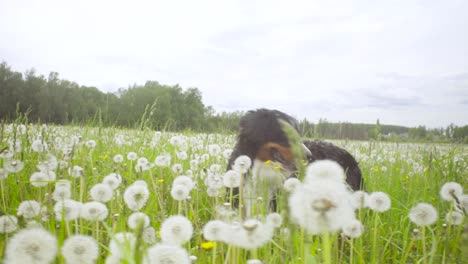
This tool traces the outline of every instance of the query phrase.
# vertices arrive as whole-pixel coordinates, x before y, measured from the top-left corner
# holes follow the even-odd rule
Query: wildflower
[[[188,163],[190,163],[190,166],[191,170],[195,171],[198,170],[198,160],[192,160]]]
[[[448,182],[443,185],[440,191],[441,198],[448,201],[452,201],[454,200],[453,196],[457,197],[458,198],[462,196],[463,194],[463,190],[462,186],[458,183],[454,182]]]
[[[42,187],[47,186],[48,183],[50,179],[49,179],[48,175],[43,172],[36,172],[31,175],[30,180],[31,184],[36,187]]]
[[[372,192],[368,197],[368,207],[373,210],[379,212],[383,212],[388,210],[391,206],[391,201],[389,197],[386,193],[380,192]]]
[[[91,263],[95,263],[99,255],[99,249],[98,244],[94,238],[90,236],[82,235],[73,235],[65,240],[61,250],[62,254],[66,261],[66,262],[70,264],[75,263],[84,263],[82,264]]]
[[[14,155],[14,150],[10,148],[10,149],[7,148],[5,149],[1,152],[0,153],[0,158],[7,159],[11,159]]]
[[[206,240],[213,241],[223,241],[225,236],[224,237],[224,232],[228,227],[228,226],[225,222],[218,220],[212,220],[208,222],[204,225],[203,231],[203,235]]]
[[[89,202],[82,205],[80,211],[80,217],[89,221],[102,221],[107,218],[108,214],[108,208],[103,204],[99,202]]]
[[[233,150],[231,149],[228,149],[224,150],[222,154],[225,159],[227,160],[231,157]]]
[[[10,239],[5,251],[5,263],[33,263],[37,264],[42,263],[51,263],[56,257],[58,248],[57,243],[57,238],[44,229],[34,228],[32,229],[23,229],[17,233]]]
[[[275,228],[277,228],[281,226],[282,222],[282,216],[278,213],[271,213],[267,215],[266,222],[271,225]]]
[[[235,188],[240,186],[241,180],[241,174],[237,171],[233,170],[229,170],[224,174],[223,181],[224,186],[228,188]]]
[[[8,171],[6,169],[2,168],[0,168],[0,180],[2,180],[7,179],[8,175]]]
[[[154,244],[156,241],[156,233],[155,229],[151,226],[147,226],[143,231],[142,237],[144,242],[150,244]]]
[[[114,235],[111,240],[109,244],[109,249],[110,253],[118,259],[120,259],[124,256],[124,252],[132,252],[135,246],[136,240],[136,238],[134,234],[129,232],[122,232]],[[119,263],[121,262],[116,262]]]
[[[289,205],[292,220],[304,228],[311,234],[317,234],[329,231],[335,231],[339,229],[351,219],[354,219],[354,209],[349,205],[350,194],[343,183],[327,181],[318,181],[312,185],[306,184],[298,186],[289,197]]]
[[[162,223],[160,233],[162,242],[164,242],[179,245],[183,244],[190,240],[192,236],[193,232],[193,227],[191,222],[184,216],[179,215],[175,215],[169,217]]]
[[[189,196],[190,191],[186,185],[183,185],[179,184],[181,185],[176,185],[172,187],[171,191],[171,195],[175,201],[176,200],[179,201],[186,200]]]
[[[18,220],[15,216],[11,215],[4,215],[0,216],[0,234],[9,233],[10,233],[16,230],[18,226]]]
[[[183,172],[183,168],[181,164],[179,163],[175,164],[172,167],[172,171],[177,174],[179,174]]]
[[[31,145],[31,149],[35,152],[42,152],[46,151],[48,147],[46,143],[39,139],[35,140],[34,140]]]
[[[94,201],[105,203],[111,200],[113,196],[113,191],[109,185],[102,183],[98,183],[91,188],[90,193],[91,196]]]
[[[437,219],[438,215],[437,216],[437,211],[431,204],[425,203],[419,203],[410,210],[409,215],[410,220],[419,226],[424,226],[433,224]]]
[[[62,201],[66,199],[70,199],[71,195],[71,183],[68,181],[64,180],[60,180],[55,184],[55,188],[53,194],[52,193],[52,198],[56,201]]]
[[[17,211],[18,211],[17,215],[22,216],[27,219],[36,217],[40,213],[41,207],[40,203],[34,200],[27,200],[29,201],[25,201],[21,202],[19,206]]]
[[[173,186],[180,185],[184,185],[189,191],[194,188],[195,184],[191,178],[187,176],[182,175],[177,177],[176,177],[173,182]]]
[[[317,160],[307,167],[306,176],[304,182],[307,183],[313,182],[317,180],[329,180],[333,181],[344,182],[345,178],[345,174],[343,169],[337,162],[330,160]]]
[[[112,173],[104,177],[103,182],[105,184],[106,184],[113,190],[117,189],[120,185],[122,181],[122,177],[118,174],[116,173]]]
[[[219,145],[215,144],[210,144],[212,145],[208,145],[208,151],[211,157],[212,156],[216,156],[220,154],[221,153],[221,149]]]
[[[210,172],[214,173],[218,173],[220,172],[222,168],[221,165],[217,164],[212,164],[209,169],[210,171]]]
[[[457,209],[461,210],[465,210],[465,212],[468,212],[468,194],[465,194],[463,195],[459,198],[460,204],[459,204]]]
[[[137,155],[135,152],[131,152],[127,153],[127,159],[132,161],[137,159],[138,156]]]
[[[187,252],[185,249],[179,246],[170,244],[163,243],[159,243],[149,248],[147,254],[147,261],[144,263],[153,263],[158,264],[169,263],[186,264],[190,264],[191,261]]]
[[[451,224],[454,225],[458,225],[462,224],[464,219],[464,215],[460,212],[456,211],[451,211],[453,212],[448,212],[446,215],[446,221]]]
[[[129,208],[134,211],[137,211],[141,209],[146,203],[149,197],[149,191],[147,187],[143,185],[137,184],[134,183],[125,190],[124,195],[124,201]]]
[[[69,172],[70,176],[72,176],[74,178],[79,178],[83,176],[84,175],[84,171],[83,168],[77,165],[75,165],[75,167],[74,165],[72,169],[69,168]]]
[[[58,162],[56,157],[55,156],[51,154],[47,154],[46,156],[46,160],[39,163],[36,167],[37,167],[39,171],[54,171],[56,170],[58,166]]]
[[[149,185],[145,182],[147,181],[141,180],[137,180],[131,185],[137,185],[142,186],[147,188],[148,186]]]
[[[176,155],[179,160],[186,160],[188,157],[187,152],[183,151],[178,151],[177,150]]]
[[[13,160],[9,160],[5,161],[4,165],[4,169],[11,173],[15,173],[20,171],[24,168],[24,164],[22,161],[15,159],[11,159]]]
[[[141,212],[134,212],[136,213],[132,213],[128,218],[127,222],[128,226],[132,229],[136,229],[140,224],[142,221],[144,229],[145,228],[148,227],[150,223],[150,219],[149,219],[148,215],[145,214]]]
[[[246,155],[242,155],[236,158],[232,167],[232,168],[242,174],[247,172],[250,168],[252,164],[252,163],[251,159],[247,156]]]
[[[356,209],[365,208],[367,205],[367,200],[369,199],[369,195],[364,191],[356,191],[352,193],[352,199],[351,201],[353,205]]]
[[[161,167],[168,167],[171,163],[171,158],[170,154],[165,153],[156,157],[155,162],[154,162],[156,166]]]
[[[301,182],[296,178],[293,177],[286,179],[283,185],[284,189],[288,192],[293,192],[297,186],[301,185]]]
[[[120,163],[123,162],[124,158],[123,155],[119,154],[117,154],[113,157],[113,161],[116,163]]]
[[[263,245],[267,242],[271,240],[273,236],[273,226],[265,225],[261,222],[255,219],[249,219],[244,221],[240,228],[236,225],[233,225],[229,228],[225,237],[225,242],[246,249],[254,249],[259,247]]]
[[[360,221],[356,219],[354,219],[344,225],[343,229],[343,233],[347,236],[353,238],[357,238],[361,236],[364,230],[364,227]]]
[[[67,221],[75,220],[79,217],[80,211],[82,204],[74,200],[68,199],[66,199],[62,201],[58,201],[54,206],[54,210],[55,214],[57,220],[62,221],[62,220]]]
[[[212,187],[208,187],[207,190],[207,195],[210,197],[221,197],[222,195],[222,189],[220,188]]]
[[[200,247],[203,249],[211,249],[215,246],[215,242],[209,241],[207,242],[205,242],[201,243]]]
[[[85,144],[88,148],[93,149],[95,148],[97,144],[95,140],[89,140],[85,142]]]

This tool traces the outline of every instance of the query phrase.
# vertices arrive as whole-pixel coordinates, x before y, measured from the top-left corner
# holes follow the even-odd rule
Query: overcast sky
[[[316,122],[321,118],[336,121],[375,123],[378,117],[382,124],[439,127],[454,123],[458,125],[468,125],[468,1],[395,0],[389,1],[329,1],[224,1],[220,0],[162,1],[42,0],[38,1],[0,0],[0,60],[4,60],[15,70],[22,72],[33,67],[41,74],[47,75],[51,71],[56,71],[63,78],[106,91],[115,91],[119,88],[152,80],[169,85],[178,84],[184,88],[195,87],[201,90],[204,103],[219,111],[247,110],[262,107],[279,109],[297,117]]]

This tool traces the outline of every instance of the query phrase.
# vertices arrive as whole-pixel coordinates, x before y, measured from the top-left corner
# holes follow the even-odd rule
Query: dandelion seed
[[[70,187],[58,187],[56,183],[56,186],[52,195],[52,198],[56,201],[61,201],[72,198],[71,197],[71,191]]]
[[[176,177],[173,182],[173,186],[180,185],[182,185],[186,187],[189,191],[193,189],[195,185],[195,184],[191,178],[187,176],[182,175],[177,177]]]
[[[46,151],[48,147],[46,143],[41,141],[40,139],[36,139],[38,140],[34,140],[31,145],[31,149],[35,152],[41,153],[42,152]]]
[[[15,216],[11,215],[4,215],[0,216],[0,234],[5,234],[10,233],[16,230],[18,226],[18,220]]]
[[[238,157],[237,157],[233,164],[232,169],[233,169],[243,174],[247,172],[250,168],[252,164],[252,163],[251,159],[247,156],[246,155],[242,155]]]
[[[162,223],[160,233],[162,242],[179,245],[183,244],[190,240],[192,236],[193,232],[193,227],[191,222],[184,216],[179,215],[175,215],[169,217]]]
[[[74,166],[72,167],[74,168],[69,169],[69,173],[71,177],[75,178],[79,178],[83,176],[84,174],[84,172],[83,168],[77,165],[76,165]]]
[[[89,140],[85,142],[85,144],[89,149],[93,149],[95,148],[97,144],[95,140]]]
[[[145,228],[142,235],[143,241],[148,244],[154,244],[156,241],[156,233],[155,229],[151,226],[149,226]]]
[[[127,153],[127,159],[131,161],[136,160],[138,156],[137,155],[135,152],[131,152]]]
[[[184,185],[176,185],[172,187],[171,192],[171,196],[172,196],[174,200],[179,201],[186,200],[189,196],[189,194],[190,190]]]
[[[361,236],[364,230],[364,226],[362,224],[359,220],[353,219],[348,223],[344,225],[343,229],[343,233],[347,236],[353,238],[357,238]]]
[[[52,234],[45,230],[41,229],[23,229],[17,233],[10,239],[5,251],[5,263],[33,263],[37,264],[44,263],[50,263],[55,259],[58,250],[57,239]]]
[[[458,225],[462,224],[464,219],[464,215],[460,212],[456,211],[451,211],[453,212],[448,212],[446,215],[446,222],[453,225]]]
[[[183,151],[178,151],[177,150],[176,155],[179,160],[186,160],[188,157],[187,152]]]
[[[223,178],[223,183],[225,187],[230,188],[235,188],[240,186],[241,180],[241,175],[238,171],[232,170],[230,170],[226,172]]]
[[[368,197],[368,207],[372,210],[379,212],[384,212],[391,208],[391,202],[390,198],[386,193],[380,192],[372,192]]]
[[[220,188],[212,187],[208,187],[207,190],[207,195],[210,197],[221,197],[223,192],[224,191]]]
[[[89,202],[82,205],[80,209],[80,217],[86,220],[91,221],[102,221],[106,219],[108,215],[108,208],[103,204],[99,202],[96,202],[92,201],[94,202]]]
[[[125,190],[124,195],[124,201],[129,208],[130,209],[134,211],[137,211],[144,207],[149,197],[149,191],[147,187],[143,185],[137,184],[134,183]]]
[[[425,203],[419,203],[410,210],[409,215],[410,220],[419,226],[424,226],[433,224],[437,219],[438,215],[437,216],[437,211],[431,204]]]
[[[161,167],[168,167],[171,163],[171,158],[170,154],[164,153],[164,154],[157,156],[154,163],[155,163],[156,166]]]
[[[67,199],[62,201],[57,202],[54,206],[54,210],[55,214],[57,220],[62,221],[62,219],[65,221],[71,221],[76,219],[79,217],[82,204],[74,200]]]
[[[293,192],[297,186],[301,185],[301,182],[296,178],[293,177],[286,179],[283,186],[286,191],[289,192]]]
[[[129,232],[122,232],[114,235],[111,240],[109,246],[109,250],[112,256],[114,256],[119,259],[120,259],[124,256],[124,252],[133,252],[134,246],[135,248],[136,238],[134,234]]]
[[[72,235],[64,241],[61,251],[63,256],[68,264],[72,264],[74,263],[78,264],[95,263],[99,255],[99,249],[98,244],[94,238],[89,236],[83,235]]]
[[[4,169],[11,173],[15,173],[20,171],[24,168],[24,164],[22,161],[15,159],[11,159],[13,160],[9,160],[5,161],[4,165]]]
[[[177,174],[181,174],[183,172],[183,168],[181,164],[179,163],[175,164],[172,167],[172,171]]]
[[[262,246],[273,238],[273,226],[265,225],[259,221],[255,219],[248,219],[242,224],[240,228],[236,225],[232,225],[225,235],[225,242],[248,250],[255,249]]]
[[[113,196],[113,191],[109,185],[102,183],[98,183],[92,187],[90,191],[90,195],[94,201],[105,203],[111,200]]]
[[[21,202],[18,208],[17,213],[18,216],[22,216],[27,219],[36,217],[40,213],[41,207],[40,203],[34,200],[27,200],[29,201],[25,201]]]
[[[142,186],[147,188],[148,186],[149,185],[145,182],[147,181],[141,180],[136,180],[132,185]]]
[[[58,166],[58,162],[56,157],[54,155],[48,154],[46,156],[47,160],[42,162],[41,162],[36,166],[39,171],[54,171],[56,170]]]
[[[6,159],[4,160],[11,159],[14,155],[14,150],[12,148],[8,149],[9,148],[5,149],[1,152],[0,153],[0,158]]]
[[[143,223],[143,227],[145,228],[149,226],[150,222],[149,216],[141,212],[134,212],[136,213],[132,213],[128,218],[127,222],[128,226],[132,229],[137,229],[141,222]]]
[[[468,195],[466,194],[463,195],[459,198],[460,204],[458,209],[462,210],[462,209],[466,211],[464,212],[468,212]]]
[[[356,209],[365,208],[367,205],[367,200],[369,199],[369,195],[364,191],[356,191],[352,193],[352,199],[351,201],[353,205]]]
[[[191,160],[190,162],[190,166],[191,170],[196,171],[198,170],[198,161],[196,160]]]
[[[227,160],[231,157],[233,150],[231,149],[228,149],[224,150],[222,154],[225,159]]]
[[[328,180],[340,182],[344,182],[345,178],[345,174],[343,169],[337,162],[330,160],[317,160],[307,167],[306,176],[304,182],[309,183],[319,180]]]
[[[191,263],[189,256],[186,250],[179,246],[170,244],[160,243],[153,246],[148,249],[147,256],[147,261],[144,263],[165,264],[174,263],[181,264],[187,264]]]
[[[35,187],[42,187],[47,186],[49,182],[49,178],[48,175],[43,172],[36,172],[31,175],[30,180],[31,184]]]
[[[123,155],[119,154],[117,154],[113,157],[113,161],[116,163],[122,163],[124,159]]]
[[[212,220],[205,224],[205,225],[203,229],[203,235],[206,240],[213,241],[223,241],[224,239],[224,232],[228,227],[228,226],[225,222],[218,220]]]
[[[221,153],[221,149],[219,145],[215,144],[210,144],[212,145],[208,145],[208,151],[211,157],[212,156],[217,156]]]
[[[267,215],[266,222],[271,225],[275,228],[279,228],[281,226],[282,222],[282,216],[278,213],[271,213]]]
[[[447,182],[449,183],[445,183],[441,188],[440,193],[442,199],[449,201],[454,201],[453,195],[454,197],[460,198],[463,194],[463,190],[462,186],[458,183],[454,182]]]
[[[106,184],[113,190],[117,189],[120,185],[122,181],[122,177],[118,174],[116,173],[112,173],[104,177],[103,182],[105,184]]]

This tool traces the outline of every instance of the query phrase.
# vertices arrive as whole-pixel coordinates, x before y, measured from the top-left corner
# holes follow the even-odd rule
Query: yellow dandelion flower
[[[201,244],[201,248],[204,249],[211,249],[215,246],[215,242],[207,241],[209,242],[204,242]]]
[[[158,181],[159,183],[163,183],[164,181],[164,179],[159,179]]]
[[[276,170],[280,170],[281,168],[281,166],[279,165],[275,165],[274,168]]]
[[[270,164],[271,162],[271,160],[267,160],[266,162],[265,160],[265,164]]]

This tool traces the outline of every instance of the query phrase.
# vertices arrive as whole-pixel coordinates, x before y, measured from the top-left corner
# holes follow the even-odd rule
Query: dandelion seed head
[[[0,216],[0,234],[5,234],[10,233],[14,231],[18,228],[18,220],[15,216],[11,215],[4,215]]]
[[[49,182],[49,178],[48,175],[43,172],[35,172],[31,175],[30,179],[31,185],[33,185],[35,187],[42,187],[47,186]]]
[[[178,185],[184,185],[189,191],[193,189],[195,185],[194,181],[189,177],[184,175],[181,175],[176,177],[173,182],[173,186]]]
[[[352,193],[352,197],[351,201],[353,206],[357,209],[364,208],[367,206],[367,200],[369,199],[368,194],[364,191],[359,190]]]
[[[154,162],[156,166],[161,167],[166,167],[170,166],[171,162],[171,155],[167,153],[165,153],[156,157],[155,162]]]
[[[149,216],[144,213],[140,212],[134,212],[136,213],[132,213],[128,218],[127,222],[128,226],[132,229],[136,229],[140,224],[141,221],[144,228],[148,227],[150,223],[150,219]]]
[[[122,178],[119,174],[115,173],[112,173],[104,177],[103,182],[103,183],[108,185],[112,190],[116,190],[120,185],[122,182]]]
[[[293,192],[297,186],[299,186],[301,183],[299,179],[293,177],[289,177],[291,178],[286,179],[283,186],[286,191],[289,192]]]
[[[306,176],[304,180],[305,183],[310,183],[319,180],[329,180],[333,181],[344,182],[345,178],[345,174],[343,168],[337,162],[330,160],[318,160],[309,165],[306,170]]]
[[[142,237],[144,242],[148,244],[154,244],[156,241],[156,233],[155,229],[151,226],[147,226],[143,231]]]
[[[171,169],[172,169],[173,172],[177,174],[181,174],[183,172],[183,168],[181,164],[179,163],[175,164],[174,164]]]
[[[121,233],[116,233],[111,239],[110,243],[109,244],[109,250],[111,254],[112,255],[119,259],[123,257],[123,252],[125,251],[124,249],[131,251],[133,250],[136,242],[136,238],[134,234],[130,232],[119,232]]]
[[[106,219],[108,215],[108,209],[104,204],[99,202],[94,201],[92,202],[88,202],[83,204],[80,209],[80,217],[86,220],[91,221],[102,221]]]
[[[149,191],[147,187],[147,186],[140,184],[136,184],[134,183],[125,190],[124,195],[124,201],[129,208],[130,209],[134,211],[137,211],[144,207],[149,197]]]
[[[380,192],[372,192],[368,197],[368,207],[372,210],[379,212],[384,212],[391,208],[391,202],[390,198],[386,193]]]
[[[117,154],[113,157],[113,161],[116,163],[121,163],[125,160],[124,159],[123,155],[119,154]]]
[[[175,215],[169,217],[162,223],[160,233],[162,242],[174,244],[179,245],[186,243],[192,237],[193,231],[193,227],[191,222],[184,216],[179,215]]]
[[[6,247],[5,256],[6,263],[50,263],[55,259],[58,250],[57,239],[50,233],[43,229],[33,228],[31,229],[24,229],[15,234],[9,241]]]
[[[163,243],[159,243],[149,248],[147,254],[147,261],[144,263],[167,264],[190,264],[191,261],[187,252],[184,248],[176,245]]]
[[[252,163],[251,159],[247,156],[246,155],[242,155],[236,158],[232,167],[232,169],[237,171],[242,174],[247,172],[250,168],[252,164]]]
[[[437,211],[431,204],[425,203],[419,203],[410,210],[409,215],[410,220],[414,223],[419,226],[425,226],[433,224],[437,219],[438,216]]]
[[[137,159],[138,157],[138,155],[134,152],[128,152],[127,155],[127,159],[131,161],[133,161]]]
[[[4,169],[11,173],[15,173],[20,171],[24,168],[24,164],[22,161],[15,159],[11,159],[13,160],[6,160],[4,164]]]
[[[7,179],[8,175],[8,171],[6,169],[2,168],[0,168],[0,180],[2,180]]]
[[[240,186],[241,180],[241,174],[237,171],[233,170],[229,170],[224,174],[223,181],[223,185],[228,188],[235,188]]]
[[[275,228],[279,228],[281,225],[283,220],[281,215],[278,213],[271,213],[267,215],[266,222],[271,225]]]
[[[99,183],[95,185],[90,189],[90,195],[94,201],[105,203],[111,200],[113,196],[113,191],[109,185],[103,183]]]
[[[18,216],[22,216],[27,219],[36,217],[36,216],[40,214],[41,207],[40,203],[34,200],[30,200],[21,202],[18,207],[17,214]]]
[[[224,240],[225,232],[224,234],[225,231],[228,227],[226,223],[220,220],[212,220],[208,222],[204,225],[203,231],[203,235],[206,240],[213,241],[222,241]]]
[[[212,144],[208,145],[208,151],[210,155],[210,156],[215,157],[213,156],[217,156],[221,153],[221,149],[219,145],[217,144]]]
[[[356,219],[354,219],[345,224],[343,228],[343,233],[347,236],[353,238],[357,238],[361,236],[364,230],[364,227],[360,221]]]
[[[458,183],[454,182],[447,182],[441,187],[440,194],[441,198],[448,201],[454,201],[453,195],[454,197],[460,198],[463,194],[463,190],[462,186]]]
[[[47,150],[48,148],[47,143],[43,142],[39,139],[37,139],[33,141],[31,145],[31,149],[35,152],[41,153]]]
[[[76,165],[74,166],[72,167],[74,168],[70,168],[69,171],[70,176],[74,178],[79,178],[83,176],[84,174],[84,169],[81,167],[77,165]]]
[[[172,196],[174,200],[179,201],[186,200],[189,196],[190,191],[188,187],[185,185],[179,184],[181,185],[176,185],[171,188],[171,196]]]
[[[446,222],[453,225],[460,225],[462,224],[464,220],[464,214],[458,211],[451,211],[453,212],[448,212],[446,215]]]
[[[64,241],[64,243],[61,249],[62,254],[67,262],[68,263],[77,263],[75,264],[82,263],[84,264],[89,263],[95,263],[99,255],[99,249],[98,244],[94,238],[90,236],[82,235],[72,235]]]

